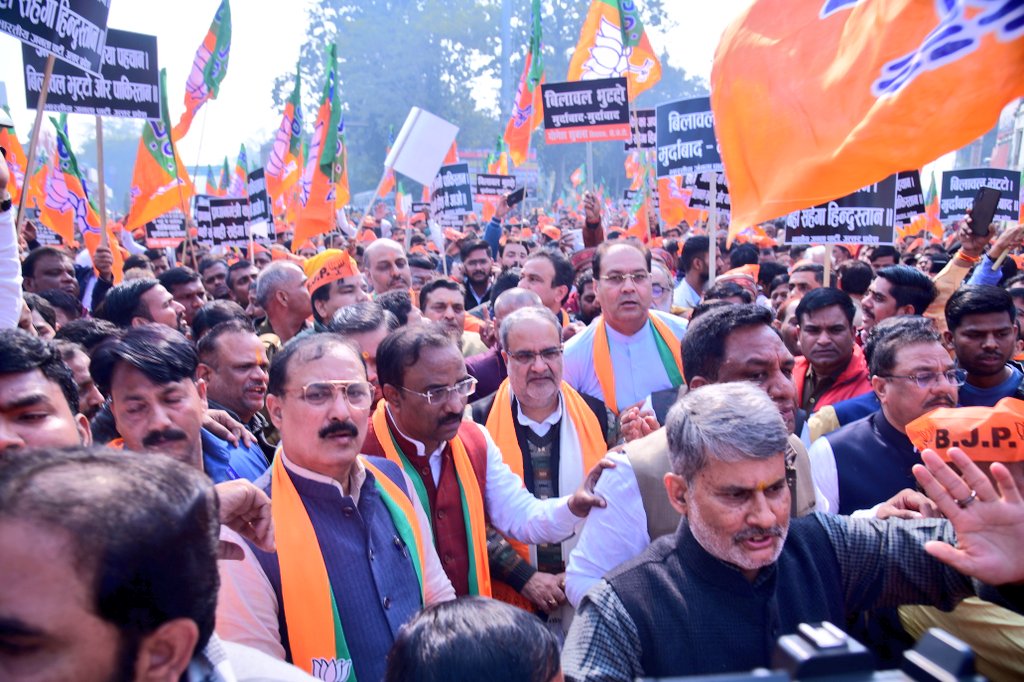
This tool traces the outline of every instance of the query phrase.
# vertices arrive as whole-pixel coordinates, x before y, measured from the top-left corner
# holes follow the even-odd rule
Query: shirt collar
[[[396,432],[405,440],[413,445],[416,449],[416,456],[421,457],[427,454],[425,450],[425,445],[421,442],[409,436],[402,431],[398,425],[396,420],[390,410],[390,406],[387,404],[386,409],[389,420]],[[447,445],[447,441],[442,441],[436,450],[429,454],[431,458],[439,456]]]
[[[299,466],[288,458],[282,446],[278,451],[278,456],[282,457],[282,462],[289,471],[303,478],[319,483],[335,487],[344,497],[346,493],[340,482],[326,475]],[[359,492],[367,476],[365,467],[358,456],[355,461],[355,466],[351,469],[349,477],[349,491],[347,495],[351,497],[356,504],[358,504]]]
[[[559,400],[555,410],[540,422],[535,421],[523,413],[521,404],[517,399],[515,402],[518,422],[522,425],[531,428],[537,435],[542,436],[546,434],[551,427],[558,424],[562,418],[563,412],[563,398],[559,390]]]

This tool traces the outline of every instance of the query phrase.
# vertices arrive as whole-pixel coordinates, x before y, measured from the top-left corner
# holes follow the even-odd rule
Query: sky
[[[304,37],[308,0],[297,0],[283,4],[278,0],[236,0],[232,5],[232,44],[228,72],[217,99],[207,103],[198,114],[189,133],[177,146],[186,165],[219,165],[225,156],[234,161],[241,141],[252,153],[271,138],[280,122],[281,112],[272,105],[271,91],[274,78],[293,69]],[[166,69],[170,117],[175,123],[183,110],[184,85],[198,46],[205,35],[220,0],[177,0],[172,11],[156,11],[157,3],[138,0],[112,0],[108,22],[109,27],[154,35],[158,37],[158,62]],[[700,4],[671,0],[665,3],[671,29],[664,33],[648,27],[649,37],[657,53],[667,50],[672,63],[705,80],[709,78],[715,49],[725,27],[748,6],[752,0],[720,0]],[[8,103],[19,134],[24,140],[32,126],[34,112],[25,108],[22,59],[20,41],[0,33],[0,80],[5,81]],[[95,125],[93,116],[69,115],[71,142],[79,147]],[[950,158],[934,167],[940,170],[953,167]],[[80,159],[85,165],[94,165],[94,159]],[[548,82],[558,79],[549,73]],[[492,83],[495,97],[498,83]]]
[[[232,45],[228,72],[217,99],[207,103],[199,113],[189,134],[178,145],[185,164],[219,164],[226,155],[233,161],[241,141],[253,150],[270,139],[280,122],[281,112],[273,107],[271,93],[274,78],[294,68],[304,36],[308,0],[300,0],[283,4],[278,0],[236,0],[232,4]],[[170,117],[174,123],[183,110],[184,85],[197,48],[205,35],[220,0],[177,0],[173,12],[154,11],[157,3],[137,0],[112,0],[107,26],[157,36],[159,66],[166,68]],[[724,28],[751,0],[716,0],[694,13],[692,3],[671,0],[664,5],[674,27],[668,34],[650,31],[650,39],[657,52],[667,48],[671,61],[693,75],[709,78],[714,49]],[[26,110],[20,41],[0,33],[0,78],[6,85],[8,103],[20,136],[26,138],[34,120],[34,111]],[[68,115],[72,142],[85,139],[94,125],[94,116]],[[81,159],[84,163],[93,164],[93,159]],[[558,80],[549,74],[548,81]]]

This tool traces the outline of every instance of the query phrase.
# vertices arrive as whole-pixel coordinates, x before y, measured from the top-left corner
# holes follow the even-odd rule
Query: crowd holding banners
[[[156,578],[132,577],[132,595],[99,593],[84,615],[124,627],[117,609],[149,603],[167,570],[181,574],[163,588],[194,611],[154,611],[126,647],[108,640],[91,644],[98,679],[130,659],[133,671],[163,663],[166,678],[235,679],[401,679],[445,622],[462,629],[475,618],[492,618],[462,658],[468,669],[481,647],[497,656],[531,656],[538,680],[556,680],[559,655],[569,681],[737,672],[770,665],[775,638],[808,621],[832,620],[853,634],[889,667],[913,634],[936,622],[977,651],[979,669],[994,680],[1024,675],[1024,639],[1019,415],[1024,395],[1024,275],[1017,274],[1024,227],[975,225],[967,206],[927,241],[880,237],[831,248],[856,220],[837,212],[869,208],[872,226],[893,230],[899,208],[911,224],[939,202],[893,174],[871,188],[887,197],[880,207],[833,198],[798,213],[824,212],[827,231],[787,245],[785,220],[748,226],[729,245],[690,199],[700,190],[672,174],[655,183],[657,159],[635,158],[633,206],[618,211],[580,177],[578,197],[513,216],[506,186],[482,221],[476,215],[469,167],[455,158],[434,173],[433,202],[415,213],[376,200],[365,213],[348,207],[344,129],[331,54],[319,122],[294,212],[273,199],[288,174],[236,167],[235,197],[199,196],[177,243],[143,244],[137,216],[163,221],[189,191],[170,137],[167,108],[143,130],[160,150],[139,150],[178,201],[137,197],[128,229],[109,232],[109,250],[75,245],[101,229],[63,124],[50,180],[82,195],[66,240],[52,247],[15,224],[6,162],[0,169],[0,347],[0,535],[23,548],[25,523],[41,525],[39,552],[3,552],[0,567],[19,577],[0,587],[0,617],[47,633],[50,626],[31,606],[59,586],[90,591],[47,533],[78,533],[83,570],[107,570],[107,551]],[[632,3],[595,0],[592,7],[613,8],[623,30],[598,23],[597,37],[640,48]],[[710,129],[711,109],[682,113],[669,102],[665,130]],[[632,100],[633,70],[619,87],[586,82],[595,100]],[[58,505],[20,484],[53,486],[80,473]],[[0,677],[36,670],[0,645]],[[115,471],[118,458],[126,462],[115,498],[88,483]],[[119,531],[148,542],[141,558],[112,538]],[[183,524],[179,534],[145,525],[149,513]],[[222,560],[215,566],[217,516],[224,522]],[[663,219],[647,217],[656,187]],[[400,134],[392,147],[401,158],[411,141]],[[494,662],[493,677],[519,668]],[[511,155],[499,144],[495,170]],[[274,227],[255,243],[258,222]]]

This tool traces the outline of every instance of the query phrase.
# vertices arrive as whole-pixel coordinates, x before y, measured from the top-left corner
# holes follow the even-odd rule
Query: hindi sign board
[[[9,34],[26,44],[52,54],[59,59],[96,75],[100,74],[106,37],[110,0],[0,0],[0,32]]]
[[[940,207],[940,219],[963,217],[968,209],[972,207],[974,198],[981,187],[990,187],[1001,191],[1001,196],[993,220],[998,221],[1017,221],[1020,214],[1020,202],[1021,172],[1001,169],[980,168],[943,171]]]
[[[879,182],[869,185],[851,194],[823,204],[789,214],[786,218],[784,243],[793,244],[839,243],[862,244],[892,244],[895,237],[895,215],[896,175],[892,175]]]
[[[175,247],[186,239],[186,217],[181,211],[175,210],[158,217],[145,225],[146,243],[147,248],[158,248]]]
[[[623,193],[622,207],[627,208],[632,207],[637,200],[637,196],[642,190],[625,189]],[[649,195],[651,202],[651,206],[656,210],[660,208],[660,199],[659,195],[656,190],[650,191]]]
[[[625,142],[624,148],[627,152],[636,149],[654,149],[656,145],[656,109],[630,110],[630,120],[631,138]]]
[[[908,225],[918,216],[925,213],[925,208],[919,170],[899,172],[896,177],[895,219],[897,225]]]
[[[265,172],[264,168],[258,168],[247,175],[247,192],[248,200],[247,213],[249,233],[253,236],[254,240],[264,244],[270,244],[276,239],[276,235],[271,208],[267,192],[265,178]]]
[[[723,172],[723,167],[714,129],[713,117],[709,96],[661,104],[657,108],[656,134],[657,144],[657,177],[708,172]]]
[[[445,227],[462,226],[462,216],[473,210],[473,192],[468,164],[463,163],[442,166],[431,185],[430,193],[431,197],[431,216]]]
[[[517,177],[509,175],[487,174],[476,174],[476,195],[479,197],[502,196],[515,190],[517,186]]]
[[[626,78],[609,78],[592,80],[546,84],[541,85],[544,104],[545,141],[549,144],[622,140],[631,139]]]
[[[60,246],[64,243],[62,237],[39,221],[40,210],[35,208],[25,208],[24,212],[27,221],[31,223],[35,228],[36,232],[36,242],[41,246]]]
[[[716,202],[719,218],[730,219],[731,215],[731,201],[728,183],[724,174],[716,174]],[[691,207],[710,209],[710,182],[704,174],[697,174],[689,203]]]
[[[131,118],[160,119],[159,72],[157,62],[157,41],[156,36],[108,29],[106,47],[102,50],[103,60],[100,75],[93,75],[63,62],[55,64],[49,87],[45,109],[50,111]],[[23,44],[22,49],[25,74],[26,108],[34,109],[37,105],[45,71],[46,51]]]
[[[246,229],[248,208],[248,200],[244,197],[214,197],[206,195],[196,196],[196,212],[197,242],[214,247],[248,247],[248,234]]]

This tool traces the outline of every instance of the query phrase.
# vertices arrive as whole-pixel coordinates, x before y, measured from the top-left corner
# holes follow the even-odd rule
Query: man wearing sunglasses
[[[957,406],[959,388],[964,382],[965,372],[955,367],[931,321],[921,316],[899,316],[881,322],[878,332],[886,332],[877,342],[871,354],[869,370],[872,387],[881,405],[878,411],[817,439],[808,451],[815,485],[816,509],[826,513],[850,514],[855,511],[870,508],[906,488],[917,487],[910,468],[920,462],[920,456],[904,431],[911,421],[936,408]]]
[[[455,597],[431,541],[431,527],[408,476],[396,465],[381,458],[360,456],[367,430],[374,392],[359,351],[352,343],[327,333],[307,336],[288,344],[274,356],[269,373],[267,408],[282,442],[269,472],[255,483],[270,495],[278,552],[269,554],[248,543],[242,562],[221,562],[222,585],[217,616],[218,632],[227,640],[246,644],[294,664],[321,679],[349,679],[350,670],[360,680],[382,680],[387,653],[400,627],[425,605]]]
[[[473,420],[484,425],[497,444],[507,465],[522,477],[528,490],[542,499],[552,498],[578,486],[583,477],[619,440],[618,420],[599,399],[580,394],[562,381],[562,330],[557,318],[546,307],[532,306],[516,310],[503,319],[499,330],[503,357],[508,367],[508,377],[494,394],[472,404]],[[566,622],[568,613],[562,611],[566,598],[564,590],[565,566],[576,540],[529,546],[491,536],[488,543],[495,597],[544,614],[549,625],[559,627]]]
[[[584,475],[583,483],[573,494],[540,501],[523,486],[523,480],[512,472],[489,434],[479,425],[462,419],[468,398],[477,383],[468,373],[461,353],[442,328],[435,324],[401,328],[383,340],[377,351],[377,371],[385,399],[375,409],[363,452],[383,456],[400,465],[414,484],[415,491],[431,521],[437,553],[457,595],[492,596],[487,548],[487,521],[503,533],[525,543],[554,543],[571,537],[592,506],[605,506],[604,500],[591,492],[604,465],[603,461]]]

